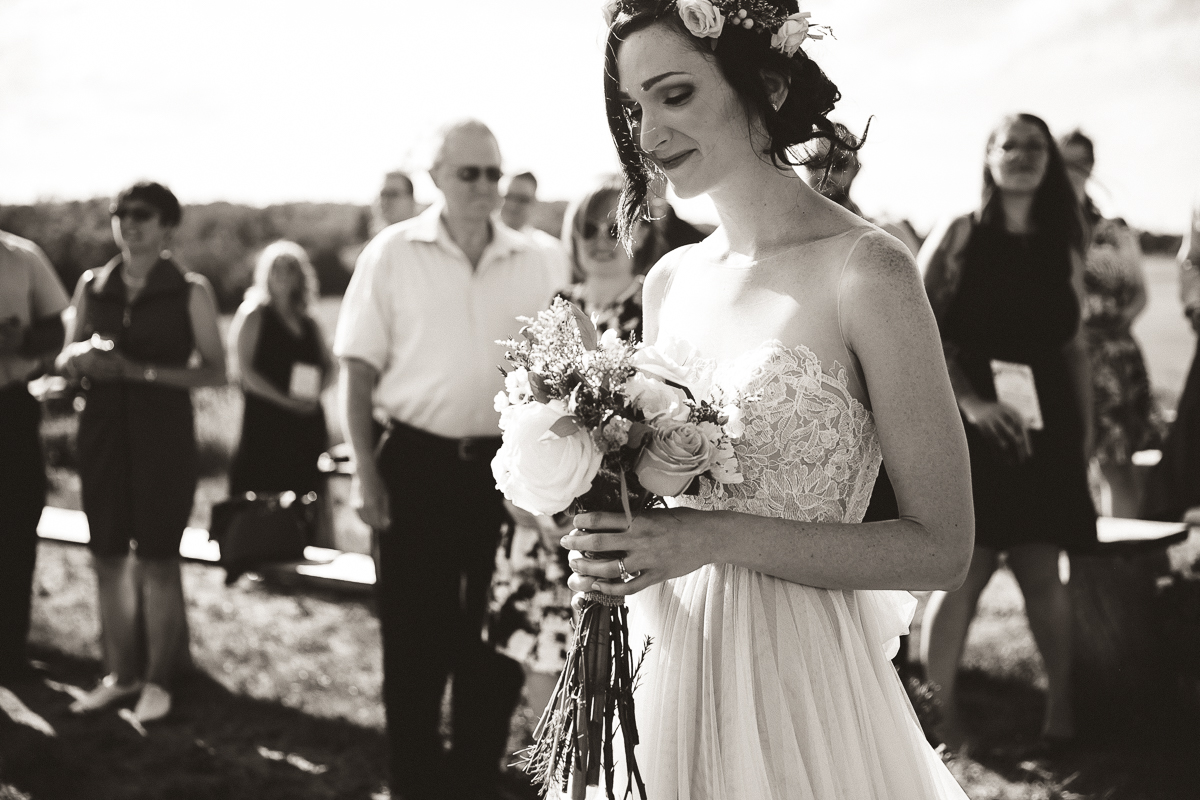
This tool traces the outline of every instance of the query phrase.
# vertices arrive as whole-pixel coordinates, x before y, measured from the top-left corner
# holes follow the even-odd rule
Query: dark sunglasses
[[[157,212],[152,209],[141,207],[135,207],[131,208],[118,208],[113,212],[113,216],[119,219],[123,220],[127,218],[135,222],[143,223],[153,219],[157,216]]]
[[[589,241],[597,237],[600,232],[600,226],[591,221],[586,221],[583,226],[581,232],[582,239]],[[617,223],[612,223],[607,226],[607,234],[609,239],[616,242],[619,238],[619,228]]]
[[[461,182],[474,183],[483,175],[490,183],[498,183],[502,176],[502,171],[499,167],[493,166],[483,167],[471,165],[459,167],[454,174]]]

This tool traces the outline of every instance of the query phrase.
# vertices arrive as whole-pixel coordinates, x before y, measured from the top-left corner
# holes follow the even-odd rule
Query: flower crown
[[[769,0],[676,0],[666,5],[666,10],[674,6],[688,31],[697,38],[711,38],[713,50],[726,24],[770,35],[770,47],[789,57],[794,55],[806,39],[822,39],[827,34],[832,36],[832,30],[826,26],[812,25],[809,20],[811,12],[784,13],[776,3]],[[604,7],[605,20],[609,25],[619,12],[636,13],[645,0],[609,0]]]

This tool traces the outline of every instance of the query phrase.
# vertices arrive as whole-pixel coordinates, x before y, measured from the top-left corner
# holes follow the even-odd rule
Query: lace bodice
[[[865,513],[882,458],[872,414],[847,391],[846,370],[834,362],[832,374],[825,373],[816,355],[804,345],[792,348],[772,339],[717,368],[714,378],[714,392],[723,404],[734,401],[742,408],[745,433],[733,443],[744,482],[725,485],[703,480],[700,495],[679,497],[680,505],[707,510],[730,510],[795,520],[834,522],[860,522]]]

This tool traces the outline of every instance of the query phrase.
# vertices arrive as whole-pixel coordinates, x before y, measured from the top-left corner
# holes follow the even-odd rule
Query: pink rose
[[[692,35],[701,38],[718,38],[721,34],[725,20],[723,14],[715,8],[710,0],[678,0],[677,6],[679,14],[685,26]]]
[[[653,435],[639,457],[634,469],[642,486],[661,497],[671,497],[682,493],[696,476],[709,469],[717,455],[715,446],[696,424],[665,419],[655,423]]]

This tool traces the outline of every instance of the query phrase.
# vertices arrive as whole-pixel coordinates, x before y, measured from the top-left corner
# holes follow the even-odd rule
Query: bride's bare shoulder
[[[892,309],[901,315],[917,309],[928,310],[928,301],[916,262],[908,248],[896,238],[872,225],[858,236],[846,257],[839,279],[839,295],[842,312],[871,309],[872,315],[882,308]]]
[[[661,257],[646,275],[643,286],[643,305],[658,308],[681,264],[692,251],[702,246],[702,243],[686,245],[671,251]]]

